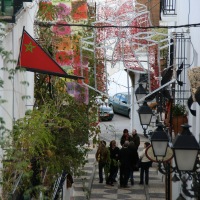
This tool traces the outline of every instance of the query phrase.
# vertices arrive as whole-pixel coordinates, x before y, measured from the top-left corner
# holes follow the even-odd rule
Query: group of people
[[[138,153],[138,149],[140,145],[140,138],[135,129],[132,130],[132,134],[130,136],[128,129],[124,129],[123,134],[120,140],[121,148],[117,147],[115,139],[111,141],[109,147],[106,146],[106,142],[104,140],[100,141],[99,146],[96,153],[96,160],[98,161],[99,175],[99,183],[103,183],[103,178],[105,174],[106,184],[113,186],[116,181],[117,175],[119,170],[119,179],[121,187],[128,187],[128,182],[130,178],[131,185],[134,185],[134,171],[138,171],[140,167],[140,184],[144,184],[148,185],[149,179],[149,169],[152,163],[146,156],[145,151],[150,144],[149,142],[144,142],[144,149]],[[104,175],[102,174],[104,170]]]

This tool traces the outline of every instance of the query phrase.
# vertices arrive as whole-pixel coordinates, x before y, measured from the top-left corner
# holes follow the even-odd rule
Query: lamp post
[[[148,158],[152,159],[154,162],[158,162],[159,166],[158,170],[163,174],[168,175],[173,172],[175,173],[172,179],[174,181],[182,181],[182,192],[188,197],[200,199],[200,159],[198,155],[200,147],[194,136],[192,134],[188,128],[192,127],[186,124],[182,125],[183,129],[182,133],[177,136],[173,144],[172,151],[173,155],[170,157],[168,154],[168,150],[170,149],[167,144],[167,137],[166,133],[162,130],[162,126],[158,123],[158,127],[153,134],[151,138],[151,148],[147,149],[146,153]],[[166,165],[166,161],[168,158],[168,161],[174,157],[175,161],[175,167],[170,166],[170,163]],[[190,188],[188,188],[187,181],[190,181]],[[168,193],[169,191],[169,185],[168,186]],[[153,156],[151,154],[153,150]],[[178,198],[182,197],[182,194]],[[170,151],[169,152],[171,155]]]
[[[146,135],[146,131],[151,121],[151,120],[153,113],[150,107],[148,106],[146,101],[144,101],[142,106],[139,107],[138,111],[140,122],[144,131],[144,136],[148,138],[147,133]]]
[[[163,173],[162,166],[162,162],[166,159],[168,155],[166,155],[168,152],[168,145],[169,139],[166,132],[163,130],[163,126],[164,127],[162,123],[158,123],[157,125],[157,129],[153,132],[151,139],[151,142],[154,156],[155,156],[158,163],[159,170],[162,174]],[[166,199],[169,200],[170,200],[171,193],[170,176],[170,162],[165,162],[165,168],[167,168],[165,175],[166,177],[166,183],[165,187],[166,193]],[[172,156],[170,156],[168,160],[171,160]]]

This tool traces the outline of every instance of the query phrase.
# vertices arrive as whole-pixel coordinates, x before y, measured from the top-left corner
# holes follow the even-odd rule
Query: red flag
[[[82,78],[84,77],[70,75],[65,72],[58,64],[53,58],[51,58],[49,54],[43,50],[41,46],[24,30],[23,31],[21,45],[21,47],[18,62],[18,66],[25,68],[29,71],[36,72],[58,76],[73,79],[77,79]]]

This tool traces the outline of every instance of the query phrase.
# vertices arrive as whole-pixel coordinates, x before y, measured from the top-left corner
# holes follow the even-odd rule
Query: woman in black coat
[[[137,147],[133,141],[132,140],[129,144],[129,147],[128,147],[130,151],[131,169],[130,167],[130,177],[131,185],[134,185],[134,174],[133,176],[134,171],[138,170],[137,171],[140,169],[137,169],[137,165],[139,160],[139,156],[137,151]]]
[[[129,143],[129,141],[125,141],[124,145],[123,146],[120,150],[119,156],[120,166],[120,186],[123,187],[127,187],[128,183],[129,175],[130,177],[131,163],[131,152],[129,148],[128,149]]]
[[[113,182],[116,182],[115,178],[116,178],[118,171],[118,167],[119,153],[119,149],[116,145],[116,141],[114,140],[113,139],[110,143],[109,152],[110,150],[110,161],[111,159],[110,166],[110,174],[107,181],[107,184],[112,185],[113,185]]]

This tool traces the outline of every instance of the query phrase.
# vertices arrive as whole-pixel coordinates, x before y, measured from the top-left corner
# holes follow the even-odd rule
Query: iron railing
[[[174,15],[178,14],[176,12],[176,0],[161,0],[161,4],[160,6],[161,10],[163,13],[163,15]]]

